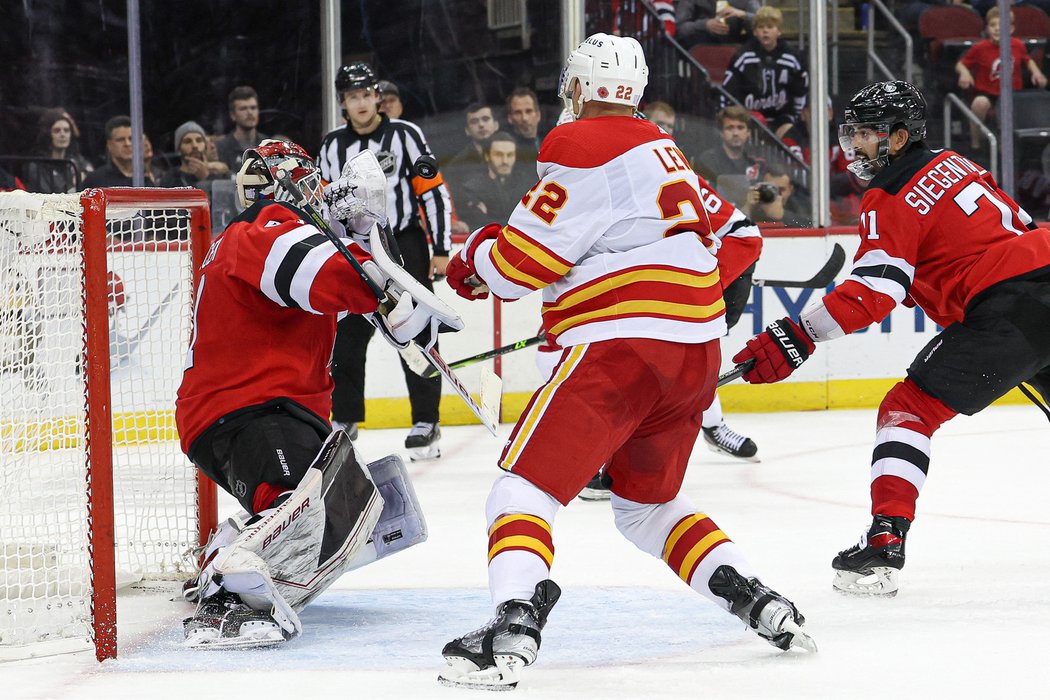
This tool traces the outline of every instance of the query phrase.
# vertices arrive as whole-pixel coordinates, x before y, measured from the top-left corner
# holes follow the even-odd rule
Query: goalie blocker
[[[184,622],[187,647],[200,649],[245,648],[274,645],[297,637],[303,629],[297,613],[329,587],[339,576],[426,540],[428,529],[401,458],[393,454],[364,467],[355,449],[343,430],[332,433],[294,491],[280,498],[277,505],[249,519],[232,518],[222,525],[203,552],[201,570],[186,597],[200,599],[195,615]]]

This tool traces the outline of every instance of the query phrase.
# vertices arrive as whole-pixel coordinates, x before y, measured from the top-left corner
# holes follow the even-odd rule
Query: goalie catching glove
[[[487,299],[489,295],[488,287],[478,278],[473,260],[477,248],[483,241],[495,239],[503,228],[498,223],[491,223],[474,231],[468,238],[464,246],[458,254],[452,257],[445,271],[446,279],[457,295],[469,300]]]
[[[809,335],[794,321],[785,317],[769,325],[765,330],[748,341],[745,348],[733,357],[733,363],[742,364],[754,360],[754,366],[743,375],[743,379],[752,384],[778,382],[788,377],[807,360],[816,347]]]
[[[354,240],[368,249],[368,238],[371,227],[376,224],[382,224],[386,219],[386,178],[375,156],[371,151],[365,150],[347,162],[341,172],[340,177],[327,185],[324,190],[323,197],[328,209],[329,218],[343,222]]]

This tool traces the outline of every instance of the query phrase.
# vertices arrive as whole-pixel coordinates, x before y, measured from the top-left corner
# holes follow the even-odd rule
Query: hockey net
[[[180,450],[173,409],[191,329],[195,275],[209,243],[208,203],[199,191],[119,188],[55,195],[0,193],[0,488],[0,660],[92,648],[100,660],[116,654],[116,588],[142,580],[184,580],[194,571],[193,548],[203,543],[215,522],[215,487],[201,477]]]

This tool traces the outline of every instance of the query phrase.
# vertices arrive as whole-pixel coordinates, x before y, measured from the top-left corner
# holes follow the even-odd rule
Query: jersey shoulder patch
[[[630,117],[594,117],[571,122],[555,127],[544,140],[537,160],[573,168],[592,168],[600,166],[638,146],[653,141],[670,138],[657,126],[647,120]]]

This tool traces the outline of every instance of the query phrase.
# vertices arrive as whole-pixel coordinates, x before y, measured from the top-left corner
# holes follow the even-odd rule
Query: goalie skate
[[[193,617],[184,619],[185,647],[202,650],[240,649],[275,646],[296,636],[282,629],[271,613],[255,610],[244,603],[238,595],[221,589],[218,593],[202,601]]]
[[[745,579],[733,566],[722,565],[712,574],[709,584],[710,590],[730,603],[730,612],[739,618],[753,631],[772,645],[784,651],[797,647],[810,652],[817,652],[817,644],[802,628],[806,620],[792,602],[766,586],[756,578]]]
[[[833,589],[848,595],[895,597],[899,590],[899,572],[905,564],[905,539],[911,523],[906,518],[875,515],[869,530],[862,534],[858,544],[840,552],[831,563],[835,572]]]
[[[448,686],[492,690],[512,690],[519,682],[522,669],[535,661],[540,645],[540,632],[545,625],[548,614],[560,597],[560,589],[551,579],[537,583],[534,595],[529,601],[513,600],[503,603],[492,620],[484,626],[446,644],[442,652],[448,667],[438,675],[438,682]]]

